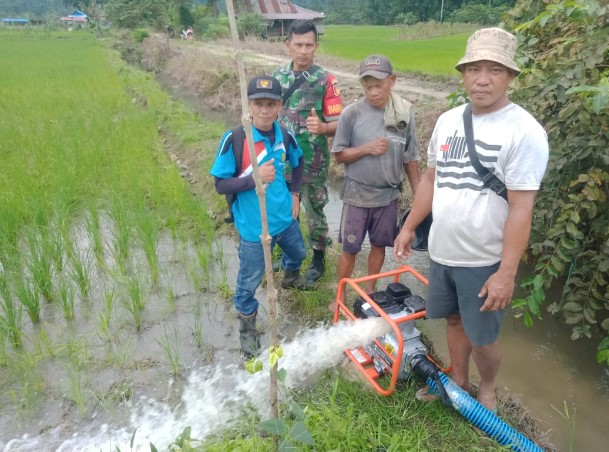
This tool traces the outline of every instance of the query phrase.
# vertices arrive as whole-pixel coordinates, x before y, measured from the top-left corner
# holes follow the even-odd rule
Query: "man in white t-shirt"
[[[485,185],[471,162],[465,135],[463,116],[465,104],[441,115],[436,124],[428,149],[428,167],[421,179],[410,214],[394,243],[394,254],[398,259],[409,258],[416,227],[432,210],[433,220],[429,240],[430,263],[427,318],[447,318],[447,337],[453,380],[465,390],[470,390],[469,375],[470,356],[474,359],[481,378],[477,398],[480,403],[491,410],[496,410],[497,403],[495,379],[501,363],[501,350],[497,339],[505,308],[511,302],[518,265],[529,239],[534,200],[546,168],[549,153],[546,132],[530,114],[508,99],[507,88],[520,71],[514,60],[517,41],[513,35],[499,28],[477,30],[468,40],[465,56],[457,64],[471,104],[475,150],[483,167],[504,183],[507,189],[507,200]],[[434,397],[427,387],[416,394],[423,401]]]

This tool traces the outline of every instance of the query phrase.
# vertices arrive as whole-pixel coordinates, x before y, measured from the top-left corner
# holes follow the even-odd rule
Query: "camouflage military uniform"
[[[342,105],[338,84],[334,76],[322,68],[317,67],[309,74],[306,81],[299,86],[284,104],[278,120],[295,135],[299,144],[303,151],[304,169],[303,184],[301,190],[301,199],[308,219],[309,243],[313,249],[322,251],[330,243],[327,222],[323,209],[328,202],[326,183],[327,173],[330,161],[327,136],[323,135],[314,135],[309,133],[306,126],[306,121],[313,107],[324,122],[336,121],[341,113]],[[291,64],[274,71],[273,76],[279,80],[284,92],[294,83],[295,77]]]

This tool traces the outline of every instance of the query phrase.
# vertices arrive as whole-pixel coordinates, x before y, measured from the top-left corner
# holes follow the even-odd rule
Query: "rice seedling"
[[[51,358],[55,357],[57,352],[55,347],[48,335],[45,328],[41,327],[39,331],[39,335],[35,344],[36,350],[38,354],[42,358],[46,357]]]
[[[163,336],[160,340],[156,340],[163,352],[170,368],[172,376],[177,377],[180,372],[180,363],[179,344],[180,344],[175,324],[172,328],[172,336],[170,337],[167,330],[167,324],[163,322]]]
[[[7,344],[8,336],[7,332],[4,328],[3,322],[0,320],[0,368],[6,367],[9,362],[9,356],[7,348]]]
[[[26,265],[31,276],[32,281],[38,292],[46,301],[53,301],[53,253],[48,251],[51,249],[50,242],[47,240],[48,236],[44,236],[41,232],[35,229],[29,229],[26,233],[26,241],[29,252]]]
[[[170,286],[169,285],[166,289],[166,297],[169,306],[170,312],[174,312],[176,308],[176,298],[174,290],[174,288]]]
[[[105,262],[104,257],[104,252],[103,237],[101,231],[100,219],[99,212],[95,203],[91,203],[88,214],[86,216],[86,229],[88,232],[90,240],[92,244],[93,253],[98,264],[103,267]]]
[[[118,340],[110,342],[109,346],[110,350],[109,349],[110,354],[109,359],[111,366],[120,369],[128,369],[133,367],[134,357],[134,341],[132,337],[129,337],[123,341]]]
[[[142,314],[145,306],[144,299],[144,290],[141,279],[137,276],[129,277],[126,280],[126,288],[127,292],[126,297],[123,303],[124,307],[129,311],[133,318],[136,329],[139,333],[142,323]]]
[[[37,287],[32,284],[25,274],[20,271],[17,273],[13,273],[13,277],[14,293],[25,309],[32,323],[36,324],[40,322],[40,296]]]
[[[14,302],[14,301],[6,280],[6,275],[4,272],[0,272],[0,296],[2,299],[2,315],[0,315],[0,334],[6,335],[15,348],[21,348],[23,343],[22,338],[22,307]]]
[[[140,242],[145,254],[148,264],[153,284],[157,285],[159,277],[159,262],[156,248],[160,226],[158,219],[148,212],[142,211],[138,216],[138,223],[140,235]]]
[[[210,255],[213,255],[210,251],[208,243],[197,243],[194,247],[198,263],[202,271],[203,279],[208,287],[210,278]]]
[[[58,282],[55,289],[57,293],[54,298],[59,301],[63,314],[65,320],[69,322],[73,321],[75,318],[75,297],[74,290],[71,284],[62,277]]]
[[[127,206],[122,200],[114,200],[110,210],[109,214],[113,222],[113,231],[112,253],[115,260],[116,267],[120,270],[122,275],[127,275],[129,252],[130,248],[129,245],[131,236],[130,221],[130,217]]]
[[[69,273],[77,288],[81,299],[86,301],[88,298],[91,286],[90,272],[91,266],[88,257],[88,251],[81,257],[76,249],[74,244],[71,240],[67,240],[66,250],[68,261],[70,265]]]
[[[193,315],[192,334],[196,345],[199,350],[202,350],[204,345],[203,337],[202,308],[202,303],[200,299],[197,299]]]
[[[104,303],[101,310],[98,315],[98,330],[103,338],[111,339],[110,328],[110,324],[113,311],[114,299],[114,288],[111,288],[104,293]]]
[[[88,387],[88,381],[86,372],[82,370],[77,366],[68,365],[67,381],[64,387],[64,397],[74,403],[81,414],[85,414],[86,410]]]
[[[226,277],[224,277],[223,280],[218,283],[218,290],[221,295],[223,299],[227,300],[227,301],[232,299],[234,295],[234,292],[229,285],[227,281]]]
[[[38,365],[39,357],[28,352],[24,352],[11,355],[11,361],[8,370],[8,382],[7,389],[10,388],[13,403],[20,418],[26,418],[28,413],[32,412],[37,405],[44,390],[45,386],[44,379],[40,372]]]
[[[101,407],[106,411],[110,411],[112,407],[123,404],[132,399],[134,392],[134,384],[132,380],[121,379],[121,380],[114,382],[107,391],[94,391],[93,396],[97,405]]]

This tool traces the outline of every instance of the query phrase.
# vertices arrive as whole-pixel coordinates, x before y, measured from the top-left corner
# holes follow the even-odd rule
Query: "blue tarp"
[[[1,20],[2,22],[11,23],[18,23],[22,24],[24,23],[28,23],[29,21],[28,19],[20,18],[2,18]]]
[[[79,10],[75,10],[73,13],[68,16],[69,17],[88,17],[87,15]]]

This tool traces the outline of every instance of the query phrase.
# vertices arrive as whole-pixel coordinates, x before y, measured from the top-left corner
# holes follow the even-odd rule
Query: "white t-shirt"
[[[501,261],[504,226],[508,212],[507,201],[485,186],[469,160],[462,117],[465,104],[441,115],[436,124],[428,149],[428,166],[436,168],[433,204],[433,222],[429,239],[429,251],[431,260],[447,266],[476,267],[491,265]],[[538,190],[546,168],[549,152],[546,133],[542,127],[531,115],[518,105],[511,103],[497,111],[482,115],[473,115],[473,135],[480,162],[505,183],[508,190]]]

